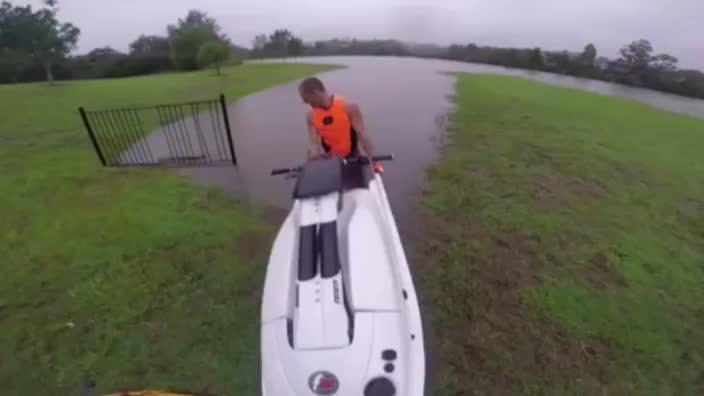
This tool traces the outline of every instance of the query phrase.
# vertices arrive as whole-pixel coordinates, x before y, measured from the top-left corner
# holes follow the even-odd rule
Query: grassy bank
[[[445,159],[431,170],[428,190],[423,199],[423,230],[433,230],[420,239],[416,274],[433,329],[435,395],[558,394],[700,394],[704,391],[704,162],[704,122],[661,111],[640,104],[511,78],[487,76],[461,76],[458,82],[457,110]]]
[[[164,171],[101,169],[75,109],[80,105],[93,108],[215,98],[222,91],[232,100],[245,94],[330,68],[325,66],[258,64],[226,69],[221,79],[208,72],[172,74],[125,79],[70,82],[51,87],[41,84],[0,86],[0,222],[0,382],[6,395],[76,395],[84,378],[94,378],[100,391],[133,388],[187,389],[225,394],[254,395],[257,382],[257,327],[259,282],[250,283],[263,274],[271,230],[251,213],[218,192],[195,187],[186,179]]]

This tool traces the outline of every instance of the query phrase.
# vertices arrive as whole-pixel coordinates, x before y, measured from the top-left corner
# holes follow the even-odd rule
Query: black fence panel
[[[231,164],[236,164],[236,159],[224,94],[219,99],[150,106],[95,110],[87,110],[81,107],[79,112],[99,159],[104,166],[175,166],[186,167]]]

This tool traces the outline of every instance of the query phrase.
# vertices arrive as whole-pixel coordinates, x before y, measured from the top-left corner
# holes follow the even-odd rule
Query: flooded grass
[[[78,395],[86,378],[95,381],[99,393],[124,389],[184,389],[204,393],[253,395],[258,388],[258,338],[259,296],[273,228],[251,210],[218,191],[203,188],[169,171],[101,168],[75,109],[80,105],[99,107],[211,98],[224,91],[230,99],[289,80],[330,69],[321,65],[243,65],[225,70],[225,76],[217,78],[206,72],[173,74],[123,79],[68,82],[55,87],[33,84],[0,86],[0,101],[3,113],[0,125],[0,272],[0,380],[7,395]]]
[[[463,76],[458,83],[457,103],[444,160],[430,170],[430,179],[416,218],[420,220],[413,267],[423,303],[433,372],[433,395],[559,394],[704,394],[704,273],[704,161],[704,122],[660,111],[641,104],[504,77]],[[257,387],[259,294],[273,228],[266,225],[266,218],[214,190],[203,189],[168,171],[101,169],[75,111],[77,106],[106,107],[211,98],[223,91],[230,99],[329,68],[300,65],[246,65],[228,70],[222,79],[203,73],[171,74],[120,80],[72,82],[53,87],[37,84],[0,86],[0,100],[6,116],[0,122],[0,267],[0,357],[0,381],[8,394],[77,394],[86,377],[96,381],[99,391],[139,388],[187,389],[203,393],[255,395]],[[391,127],[387,147],[409,148],[397,140]],[[369,109],[386,110],[370,100]]]
[[[506,77],[464,75],[458,81],[457,111],[453,116],[446,158],[430,170],[429,184],[421,206],[423,238],[416,238],[415,274],[432,329],[433,395],[559,394],[701,394],[704,389],[704,200],[704,162],[700,153],[704,143],[704,121],[660,111],[637,103]]]

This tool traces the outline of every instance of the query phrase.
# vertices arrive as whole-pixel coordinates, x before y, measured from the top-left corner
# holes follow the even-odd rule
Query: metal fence
[[[237,164],[224,94],[219,99],[181,103],[113,109],[90,110],[80,107],[79,111],[92,143],[103,166],[176,166],[183,167]]]

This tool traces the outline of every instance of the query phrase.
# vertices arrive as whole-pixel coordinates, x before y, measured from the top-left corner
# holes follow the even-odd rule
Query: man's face
[[[312,107],[317,108],[324,107],[325,103],[325,92],[316,90],[309,92],[305,92],[302,90],[299,91],[301,97],[304,102]]]

